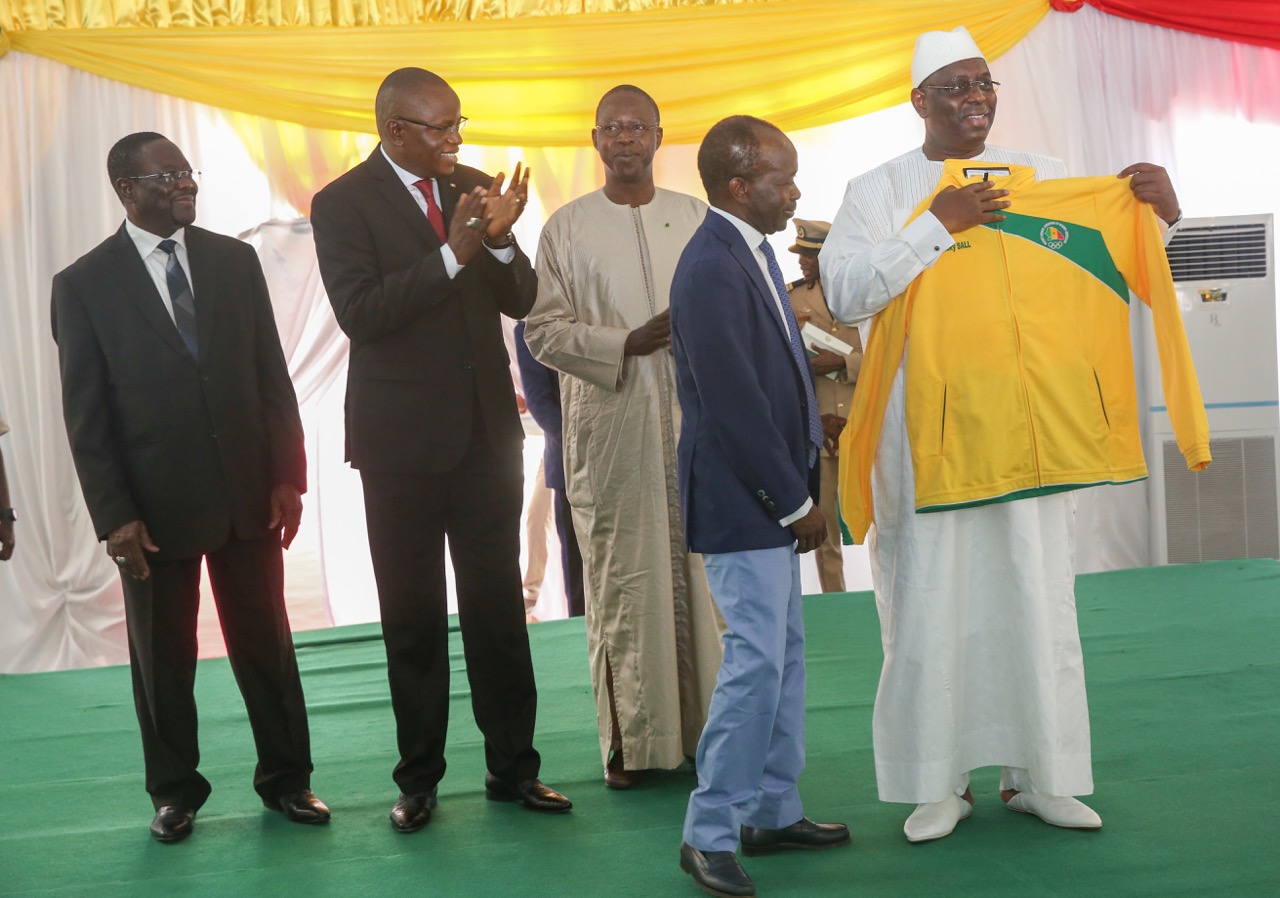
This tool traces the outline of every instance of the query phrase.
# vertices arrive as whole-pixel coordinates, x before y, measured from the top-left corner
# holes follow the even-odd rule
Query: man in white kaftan
[[[1002,765],[1001,795],[1011,809],[1031,813],[1057,826],[1090,829],[1102,826],[1099,816],[1072,796],[1092,793],[1089,719],[1074,597],[1075,495],[1067,492],[932,514],[916,514],[914,473],[905,419],[904,357],[891,388],[872,471],[874,523],[868,537],[885,660],[872,721],[880,799],[919,805],[903,827],[909,841],[924,841],[948,835],[970,812],[969,770],[983,766]],[[935,190],[947,157],[1034,167],[1038,179],[1065,177],[1065,166],[1058,159],[986,145],[999,87],[966,30],[922,34],[913,63],[913,105],[926,123],[925,145],[852,180],[819,259],[832,313],[845,322],[866,320],[884,308],[955,243],[951,235],[978,224],[1001,221],[1007,192],[974,185],[941,193],[926,212],[904,226],[913,209]],[[1165,170],[1142,162],[1124,170],[1138,198],[1153,203],[1160,217],[1175,221],[1181,213]]]
[[[630,789],[646,768],[674,768],[695,752],[720,663],[719,625],[700,556],[687,552],[678,497],[676,451],[680,420],[671,355],[668,292],[680,253],[707,213],[702,200],[654,187],[651,162],[662,137],[655,103],[640,89],[623,85],[608,92],[600,103],[592,139],[606,168],[606,187],[569,203],[552,215],[543,231],[537,257],[539,295],[527,320],[526,341],[535,358],[561,372],[566,488],[583,557],[590,661],[607,786]]]

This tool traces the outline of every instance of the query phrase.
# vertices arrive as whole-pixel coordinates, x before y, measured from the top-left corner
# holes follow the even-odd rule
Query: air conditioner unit
[[[1259,557],[1280,558],[1280,377],[1277,364],[1277,325],[1273,215],[1186,219],[1168,245],[1167,252],[1210,427],[1213,462],[1203,473],[1189,472],[1175,442],[1161,388],[1159,362],[1149,318],[1144,329],[1148,408],[1146,443],[1149,482],[1151,562],[1158,564]]]

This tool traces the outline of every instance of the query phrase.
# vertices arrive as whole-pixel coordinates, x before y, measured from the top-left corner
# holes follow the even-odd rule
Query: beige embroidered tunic
[[[707,205],[694,198],[658,188],[652,202],[638,207],[614,204],[599,190],[567,204],[551,217],[543,230],[537,257],[539,297],[527,320],[526,340],[535,358],[561,372],[566,486],[584,563],[590,665],[598,716],[602,761],[620,744],[627,769],[672,768],[694,754],[721,659],[720,618],[712,603],[700,556],[687,552],[678,498],[676,450],[680,421],[671,353],[663,349],[646,356],[623,356],[627,334],[667,308],[670,284],[682,250],[706,214]],[[620,733],[613,734],[606,681],[612,670]]]

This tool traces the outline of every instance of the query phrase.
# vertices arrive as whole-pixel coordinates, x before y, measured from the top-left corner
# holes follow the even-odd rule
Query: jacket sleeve
[[[535,421],[544,432],[560,436],[563,430],[562,412],[557,372],[536,361],[524,340],[525,322],[516,325],[515,336],[516,354],[527,408]]]
[[[384,272],[372,224],[353,199],[332,188],[319,192],[313,200],[311,220],[320,272],[337,321],[345,333],[353,340],[373,340],[398,330],[421,314],[430,305],[459,297],[459,284],[448,276],[440,250],[426,253],[413,264],[396,271]]]
[[[527,256],[520,247],[515,245],[513,259],[506,263],[500,261],[485,249],[469,265],[477,265],[482,270],[498,310],[509,318],[517,320],[525,318],[533,307],[537,296],[538,284],[537,277]],[[465,267],[459,277],[465,274]]]
[[[585,322],[578,317],[570,272],[564,270],[554,242],[554,219],[543,231],[537,257],[538,279],[538,299],[528,319],[527,341],[530,351],[542,363],[609,392],[618,392],[622,385],[627,328]]]
[[[1190,470],[1203,470],[1211,462],[1209,426],[1164,246],[1164,236],[1152,207],[1133,198],[1128,185],[1123,183],[1118,193],[1125,208],[1098,217],[1108,225],[1107,240],[1120,242],[1129,251],[1117,253],[1122,274],[1134,293],[1150,307],[1161,372],[1162,389],[1176,440]]]
[[[121,444],[112,423],[108,367],[92,323],[70,277],[64,272],[54,277],[51,305],[53,336],[58,348],[64,416],[70,447],[86,504],[98,538],[102,541],[113,530],[142,517],[128,484],[124,462],[118,448]]]
[[[307,484],[304,436],[294,387],[289,374],[264,274],[256,253],[246,245],[247,263],[250,267],[251,285],[251,302],[254,316],[255,358],[258,372],[259,394],[262,399],[268,435],[272,485],[290,484],[305,492]]]

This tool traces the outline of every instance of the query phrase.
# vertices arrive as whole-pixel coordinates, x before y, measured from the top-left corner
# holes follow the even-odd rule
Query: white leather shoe
[[[951,834],[958,822],[970,816],[973,806],[963,798],[954,794],[941,801],[920,804],[904,823],[904,833],[908,841],[914,843],[939,839]]]
[[[1018,792],[1006,804],[1010,810],[1035,815],[1045,822],[1058,827],[1081,829],[1099,829],[1103,825],[1099,815],[1080,801],[1072,797],[1052,796],[1026,792]]]

